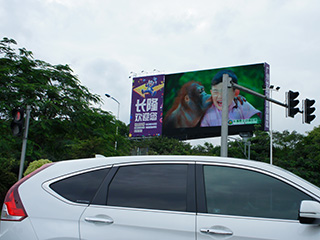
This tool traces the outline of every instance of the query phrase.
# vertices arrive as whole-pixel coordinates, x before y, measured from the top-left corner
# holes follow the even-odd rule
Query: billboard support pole
[[[221,157],[227,157],[228,155],[228,117],[229,119],[228,112],[228,87],[231,87],[230,82],[230,78],[228,74],[224,74],[223,77],[222,96],[222,109],[221,128],[221,154],[220,152]]]

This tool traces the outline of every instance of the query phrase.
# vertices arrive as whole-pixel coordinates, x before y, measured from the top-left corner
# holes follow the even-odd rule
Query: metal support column
[[[29,124],[30,118],[31,106],[28,105],[27,108],[26,115],[26,119],[24,129],[23,139],[21,155],[20,163],[19,174],[18,179],[20,180],[22,178],[22,174],[23,174],[25,158],[27,145],[28,134]]]
[[[221,128],[221,157],[227,157],[228,155],[228,122],[229,118],[228,113],[228,87],[230,87],[230,78],[228,74],[224,74],[223,77],[222,96],[222,109]]]

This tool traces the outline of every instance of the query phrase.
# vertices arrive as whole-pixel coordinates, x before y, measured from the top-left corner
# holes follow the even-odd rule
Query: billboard
[[[138,78],[134,79],[133,95],[130,130],[130,134],[137,137],[161,135],[181,139],[191,139],[220,136],[221,132],[222,86],[222,76],[226,73],[231,77],[233,82],[263,95],[268,96],[269,93],[265,91],[269,85],[269,65],[265,63],[206,70],[186,72]],[[229,129],[229,135],[237,134],[243,132],[253,131],[257,125],[263,130],[268,130],[269,124],[269,102],[264,99],[236,89],[230,88],[228,92],[229,119],[228,123]],[[143,103],[147,103],[147,98],[156,98],[159,105],[157,114],[161,116],[158,120],[157,128],[153,131],[147,132],[146,126],[150,126],[150,122],[138,122],[139,119],[138,110],[143,111],[138,107]],[[139,94],[139,98],[135,97],[139,87],[145,91],[148,87],[145,83],[156,77],[161,79],[153,88],[162,89],[154,95],[150,94],[143,97]]]
[[[164,75],[156,75],[152,76],[149,76],[133,78],[132,93],[132,100],[130,120],[130,126],[129,137],[141,137],[160,136],[162,132],[162,113],[164,90]]]

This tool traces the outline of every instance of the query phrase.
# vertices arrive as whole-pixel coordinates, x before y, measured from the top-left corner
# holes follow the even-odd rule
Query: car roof
[[[96,158],[77,159],[60,161],[55,163],[55,165],[60,166],[66,169],[80,170],[86,168],[94,168],[111,165],[135,164],[146,163],[144,162],[153,163],[162,162],[169,161],[167,162],[188,163],[193,163],[197,162],[222,164],[227,165],[235,165],[239,166],[250,167],[272,172],[285,171],[288,173],[291,173],[279,167],[267,163],[251,160],[236,158],[227,157],[209,156],[183,155],[136,155],[134,156],[127,156],[105,157],[100,156]]]
[[[90,158],[84,159],[66,160],[57,162],[55,167],[63,168],[66,171],[80,171],[84,169],[95,168],[99,168],[105,166],[129,164],[153,163],[162,162],[169,161],[167,162],[188,163],[193,163],[197,162],[221,164],[226,165],[232,165],[258,169],[282,176],[285,172],[289,175],[293,175],[293,174],[279,167],[262,162],[251,160],[247,160],[243,159],[226,157],[208,156],[182,155],[140,155],[138,156],[126,156],[106,157]]]
[[[141,155],[137,156],[128,156],[106,157],[100,156],[96,158],[79,159],[59,161],[54,164],[39,175],[46,175],[42,177],[38,176],[44,180],[48,180],[48,178],[55,178],[59,176],[67,175],[73,173],[91,169],[128,164],[156,163],[163,162],[188,163],[199,163],[214,164],[228,166],[239,166],[244,168],[253,169],[276,176],[290,182],[298,184],[304,188],[308,189],[311,191],[317,191],[318,196],[320,196],[320,189],[312,184],[288,171],[276,166],[266,163],[257,161],[226,157],[206,156],[184,155]],[[310,190],[311,186],[312,190]]]
[[[127,156],[105,157],[100,156],[97,158],[78,159],[70,160],[66,160],[58,162],[57,163],[65,165],[77,165],[81,166],[88,165],[86,166],[96,167],[104,165],[113,165],[130,164],[146,162],[155,163],[161,161],[161,162],[165,161],[176,162],[206,162],[217,163],[242,165],[247,166],[258,167],[260,166],[267,167],[270,165],[265,163],[251,160],[247,160],[243,159],[226,157],[208,156],[183,155],[138,155],[140,156],[134,155],[136,156]]]

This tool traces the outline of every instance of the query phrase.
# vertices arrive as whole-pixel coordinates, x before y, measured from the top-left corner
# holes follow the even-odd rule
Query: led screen
[[[221,136],[221,119],[222,97],[221,91],[222,87],[222,78],[223,74],[228,74],[232,81],[242,86],[264,95],[266,86],[269,86],[269,65],[265,63],[258,64],[197,71],[171,74],[165,75],[165,79],[163,105],[163,118],[162,135],[182,139],[190,139]],[[228,88],[229,134],[237,134],[243,132],[253,131],[256,126],[263,130],[267,130],[269,125],[268,108],[268,102],[264,99],[236,89]]]

